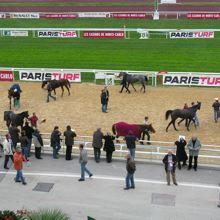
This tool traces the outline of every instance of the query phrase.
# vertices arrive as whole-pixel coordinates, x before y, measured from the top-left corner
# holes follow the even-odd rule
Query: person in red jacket
[[[14,163],[14,167],[17,172],[17,174],[15,178],[15,182],[22,182],[23,185],[26,185],[27,183],[26,184],[25,179],[22,172],[23,166],[23,161],[26,161],[25,157],[22,154],[21,149],[22,148],[18,147],[17,146],[16,151],[13,156]]]

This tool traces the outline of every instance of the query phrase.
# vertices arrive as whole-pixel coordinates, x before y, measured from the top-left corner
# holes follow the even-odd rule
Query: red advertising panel
[[[78,17],[77,14],[66,14],[60,13],[58,14],[43,14],[42,17],[44,18],[59,19],[73,19]]]
[[[124,38],[125,36],[125,35],[124,31],[84,31],[83,33],[83,37],[86,38]]]
[[[0,81],[13,81],[14,77],[13,76],[13,71],[7,70],[0,70]]]
[[[112,12],[111,17],[115,18],[119,18],[123,19],[124,18],[129,19],[127,18],[141,19],[145,19],[146,17],[146,13],[113,13]]]
[[[188,13],[187,16],[188,19],[220,19],[220,13]]]

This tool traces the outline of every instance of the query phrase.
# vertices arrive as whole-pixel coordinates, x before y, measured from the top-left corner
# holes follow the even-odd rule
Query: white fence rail
[[[167,153],[168,149],[172,149],[175,152],[176,149],[174,145],[174,142],[162,141],[151,141],[151,145],[146,145],[146,141],[144,141],[144,145],[138,144],[136,146],[136,150],[137,158],[155,160],[161,160],[162,156],[163,156]],[[202,144],[202,147],[200,153],[200,158],[203,158],[205,161],[205,163],[214,164],[219,164],[220,166],[220,144],[218,145]],[[92,144],[92,137],[90,136],[83,136],[77,135],[73,149],[74,153],[78,153],[78,144],[83,143],[88,151],[91,153],[93,151]],[[116,150],[115,153],[117,157],[124,157],[124,156],[128,151],[126,145],[126,144],[123,139],[118,139],[119,143],[116,142],[115,145]],[[50,134],[48,133],[42,133],[44,144],[43,152],[52,152],[52,148],[50,146]],[[2,136],[2,140],[4,140],[4,135],[8,132],[5,130],[0,130],[0,135]],[[64,154],[65,150],[65,145],[63,140],[61,143],[61,150]]]

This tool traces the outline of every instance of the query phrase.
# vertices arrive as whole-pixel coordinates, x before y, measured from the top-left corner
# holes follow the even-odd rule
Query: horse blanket
[[[114,124],[115,128],[116,131],[118,136],[124,136],[128,135],[129,131],[132,131],[133,135],[139,139],[141,138],[141,133],[140,126],[136,124],[129,124],[125,122],[118,122]]]

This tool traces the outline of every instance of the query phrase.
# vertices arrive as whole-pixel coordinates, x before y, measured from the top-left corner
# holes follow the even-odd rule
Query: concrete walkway
[[[135,190],[124,191],[125,161],[115,161],[108,165],[104,160],[97,164],[91,159],[87,165],[94,175],[91,179],[88,179],[84,182],[78,182],[80,170],[78,159],[74,157],[73,161],[65,161],[63,157],[57,160],[52,159],[50,155],[45,155],[43,160],[36,160],[31,156],[31,167],[24,166],[24,172],[28,185],[24,186],[18,183],[14,183],[13,179],[15,175],[13,167],[7,172],[2,168],[3,158],[0,158],[0,209],[13,209],[15,210],[23,208],[32,209],[45,208],[60,208],[71,216],[72,220],[83,220],[90,216],[98,220],[126,220],[130,219],[163,220],[220,220],[220,208],[217,207],[220,189],[219,185],[220,179],[220,171],[215,170],[201,169],[198,166],[198,171],[177,170],[177,174],[178,186],[167,186],[165,182],[165,173],[162,165],[143,163],[137,163],[137,170],[135,174],[136,188]],[[32,191],[39,182],[55,184],[49,192]]]

